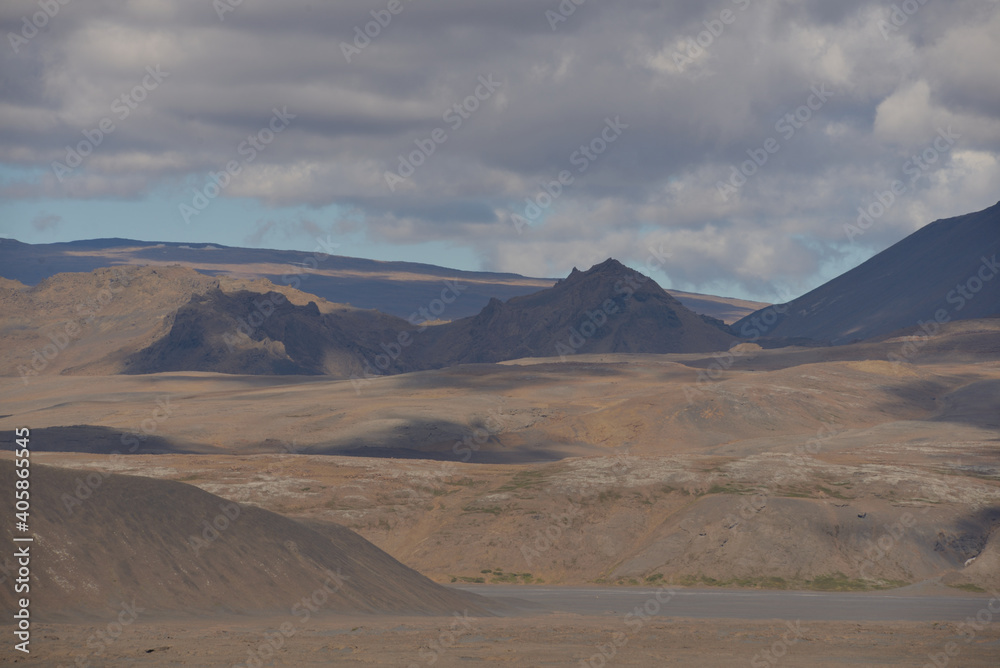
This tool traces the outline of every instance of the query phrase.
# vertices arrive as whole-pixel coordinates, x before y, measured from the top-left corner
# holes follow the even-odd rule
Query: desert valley
[[[3,0],[0,20],[0,665],[49,668],[303,668],[307,667],[712,668],[1000,668],[1000,22],[1000,0],[594,0]]]
[[[995,281],[1000,207],[933,223],[853,270],[788,304],[760,304],[663,290],[645,275],[611,259],[557,281],[315,255],[110,240],[38,247],[3,240],[2,330],[4,478],[14,481],[18,447],[30,451],[30,657],[3,646],[4,661],[43,665],[462,665],[475,659],[510,665],[777,665],[829,665],[921,662],[956,647],[963,666],[995,665],[1000,639],[995,620],[1000,577],[1000,280]],[[3,558],[3,609],[19,611],[16,556]],[[411,293],[410,307],[393,306],[400,284]],[[3,535],[22,535],[5,513]]]

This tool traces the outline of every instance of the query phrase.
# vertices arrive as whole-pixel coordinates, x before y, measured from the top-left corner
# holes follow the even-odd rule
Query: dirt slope
[[[92,615],[121,610],[122,603],[134,604],[151,612],[180,612],[189,613],[290,611],[303,597],[321,599],[324,611],[346,613],[394,613],[447,614],[479,605],[479,598],[440,587],[343,527],[329,525],[323,533],[258,507],[236,504],[187,484],[112,474],[87,476],[75,471],[36,465],[31,467],[31,531],[33,535],[31,597],[33,613],[38,620],[77,615]],[[12,588],[0,588],[0,608],[13,610]],[[14,478],[12,461],[1,460],[0,475],[8,483]],[[0,518],[0,532],[9,536],[13,531],[11,512]]]
[[[331,303],[286,286],[276,286],[265,280],[213,278],[180,266],[152,267],[122,267],[97,269],[89,273],[60,273],[32,287],[10,282],[0,285],[0,342],[0,375],[32,378],[39,375],[66,374],[118,374],[128,369],[129,358],[169,335],[180,311],[183,317],[189,305],[236,302],[242,307],[238,315],[247,319],[263,309],[279,304],[288,310],[308,310],[323,317],[329,315],[359,322],[361,327],[378,327],[383,320],[398,321],[388,316]],[[222,336],[227,334],[235,339],[239,357],[254,344],[238,332],[239,321],[220,307],[207,331],[218,334],[215,343],[226,348]],[[189,340],[180,348],[191,347],[194,341]]]

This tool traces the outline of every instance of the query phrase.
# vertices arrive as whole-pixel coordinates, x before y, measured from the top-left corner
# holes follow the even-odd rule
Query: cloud
[[[312,220],[301,216],[293,219],[263,219],[256,221],[253,232],[241,241],[251,247],[259,247],[277,236],[287,239],[300,237],[310,239],[321,238],[325,233],[321,226]]]
[[[62,221],[62,217],[58,215],[39,213],[32,221],[32,227],[39,232],[46,232],[56,229]]]
[[[439,239],[476,252],[485,268],[556,275],[611,255],[641,265],[651,238],[675,248],[669,279],[692,290],[720,285],[765,299],[813,286],[848,250],[842,227],[947,123],[961,131],[962,139],[852,251],[873,252],[936,217],[957,215],[995,203],[1000,142],[1000,103],[996,78],[1000,5],[970,0],[926,4],[898,30],[883,36],[877,23],[890,15],[891,3],[868,0],[744,0],[584,3],[552,29],[545,11],[558,11],[559,2],[528,0],[410,2],[359,49],[353,41],[384,5],[363,0],[242,3],[220,19],[210,2],[94,1],[62,8],[46,28],[0,62],[6,92],[0,110],[0,162],[25,174],[0,186],[6,199],[144,199],[155,191],[179,193],[237,160],[243,169],[221,196],[255,199],[262,209],[245,242],[265,243],[269,235],[311,234],[301,223],[272,221],[267,207],[339,205],[374,243],[418,243]],[[520,235],[510,220],[565,170],[574,181]],[[781,147],[726,201],[717,186],[772,137]],[[58,179],[50,167],[94,134],[105,117],[115,126],[67,178]],[[788,138],[775,125],[804,105],[817,84],[836,93]],[[248,160],[247,143],[265,131],[273,109],[287,107],[296,119]],[[0,7],[0,29],[17,32],[38,6],[29,0],[15,0]],[[170,77],[124,110],[119,101],[143,84],[147,66],[160,66]],[[608,118],[626,122],[628,130],[590,160]],[[421,164],[391,190],[385,177],[416,153]],[[683,67],[676,56],[694,42],[702,51]],[[500,82],[484,97],[482,77]],[[345,43],[360,51],[345,59]]]

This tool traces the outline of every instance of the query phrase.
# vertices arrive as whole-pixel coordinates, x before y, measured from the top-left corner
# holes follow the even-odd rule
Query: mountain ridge
[[[1000,203],[981,211],[932,222],[854,268],[790,302],[765,308],[738,320],[732,327],[735,332],[744,336],[753,330],[768,338],[806,339],[838,345],[885,335],[929,322],[940,324],[954,320],[985,318],[1000,313],[1000,280],[996,257],[1000,250],[1000,207]],[[769,314],[771,324],[761,329],[760,318]]]
[[[264,278],[276,284],[305,290],[334,303],[345,303],[405,318],[417,307],[431,302],[445,280],[466,280],[470,283],[461,298],[449,307],[449,320],[477,314],[493,297],[505,300],[553,286],[556,279],[526,277],[517,274],[458,270],[417,262],[371,260],[333,254],[338,246],[329,239],[318,239],[313,251],[254,249],[208,243],[152,242],[115,238],[44,244],[28,244],[10,239],[0,239],[0,276],[32,286],[58,272],[89,272],[101,267],[124,265],[184,265],[210,276],[229,276],[235,278]],[[764,305],[757,302],[675,291],[685,305],[698,312],[731,322]]]
[[[120,267],[87,274],[59,274],[32,288],[9,286],[0,289],[0,303],[10,315],[0,334],[9,343],[0,359],[7,361],[7,374],[27,378],[38,373],[114,373],[143,374],[176,371],[201,371],[257,375],[328,375],[341,378],[401,373],[467,363],[493,363],[517,358],[607,352],[707,352],[724,350],[737,341],[725,325],[693,313],[650,279],[611,259],[586,271],[577,270],[551,288],[505,301],[493,298],[477,315],[445,323],[434,320],[467,290],[468,283],[450,281],[434,300],[407,319],[329,302],[300,291],[266,282],[207,277],[185,267]],[[95,305],[89,320],[81,320],[74,307],[81,302],[106,293],[108,303]]]

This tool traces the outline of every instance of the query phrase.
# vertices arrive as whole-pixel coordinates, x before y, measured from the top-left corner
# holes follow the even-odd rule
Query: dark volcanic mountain
[[[655,353],[708,352],[728,349],[737,340],[722,322],[694,314],[650,279],[610,259],[584,272],[576,270],[552,288],[504,302],[493,299],[479,315],[428,330],[420,344],[424,358],[450,364],[500,361],[528,357],[568,356],[577,353]]]
[[[743,336],[792,339],[803,338],[839,344],[876,337],[937,320],[941,322],[989,317],[1000,313],[1000,267],[996,264],[1000,251],[1000,207],[1000,203],[984,211],[931,223],[857,267],[783,306],[788,311],[774,319],[782,307],[770,307],[745,317],[733,325],[734,332]]]
[[[415,329],[405,321],[373,310],[347,309],[322,314],[314,301],[301,306],[291,303],[280,293],[270,292],[263,294],[244,290],[228,294],[217,288],[205,294],[196,295],[174,314],[172,326],[165,336],[127,359],[125,372],[135,374],[193,370],[256,375],[307,375],[324,374],[345,377],[363,372],[365,361],[382,353],[379,342],[396,340],[400,332]],[[407,359],[392,362],[387,371],[397,373],[414,369]]]

